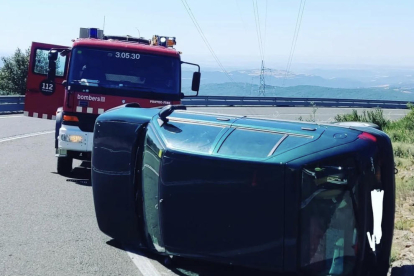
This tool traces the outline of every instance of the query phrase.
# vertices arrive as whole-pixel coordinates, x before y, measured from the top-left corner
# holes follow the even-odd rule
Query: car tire
[[[73,159],[69,157],[58,157],[57,160],[57,173],[61,175],[65,175],[69,174],[72,170],[72,165]]]

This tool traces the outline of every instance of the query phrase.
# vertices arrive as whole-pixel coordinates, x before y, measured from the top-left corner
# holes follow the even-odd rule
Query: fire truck
[[[73,41],[72,47],[33,42],[31,48],[24,115],[32,117],[56,120],[55,135],[55,145],[57,160],[57,173],[65,175],[72,171],[73,159],[90,160],[93,142],[93,133],[95,122],[98,116],[108,110],[117,106],[126,105],[137,107],[155,107],[173,104],[179,104],[184,96],[181,79],[181,67],[183,63],[195,67],[191,84],[192,93],[186,93],[186,97],[198,96],[201,74],[199,65],[181,61],[180,52],[173,48],[176,44],[176,37],[160,36],[156,35],[150,40],[128,36],[105,36],[102,30],[95,28],[81,28],[79,38]]]

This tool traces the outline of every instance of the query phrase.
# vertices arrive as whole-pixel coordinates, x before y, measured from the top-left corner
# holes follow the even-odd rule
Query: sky
[[[0,56],[9,55],[18,47],[27,49],[33,41],[70,46],[71,40],[78,37],[80,27],[95,27],[102,28],[105,16],[105,34],[141,36],[148,38],[155,34],[177,37],[176,49],[183,52],[181,60],[198,63],[206,68],[219,68],[203,41],[180,0],[153,0],[149,1],[135,0],[73,0],[69,1],[31,0],[0,0]],[[307,0],[306,2],[296,46],[292,61],[292,71],[304,66],[319,68],[344,67],[361,68],[365,66],[402,67],[414,67],[414,0]],[[260,68],[261,62],[252,0],[186,0],[209,43],[226,70]],[[265,62],[267,67],[284,70],[287,64],[301,0],[257,0]]]

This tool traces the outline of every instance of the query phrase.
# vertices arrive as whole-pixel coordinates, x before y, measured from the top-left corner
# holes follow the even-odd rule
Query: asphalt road
[[[135,275],[155,276],[186,275],[190,276],[237,275],[269,275],[269,273],[179,259],[171,266],[164,266],[162,258],[138,252],[128,252],[127,246],[117,243],[99,231],[96,221],[91,188],[89,163],[75,162],[75,168],[70,176],[64,177],[56,174],[56,160],[54,156],[54,121],[24,117],[18,114],[0,116],[0,275]],[[210,112],[233,114],[260,115],[273,114],[276,109],[279,119],[295,119],[296,114],[309,114],[307,109],[287,109],[227,108],[224,113],[222,108],[209,108]],[[401,116],[405,111],[395,111],[389,116]],[[205,111],[205,107],[197,110]]]
[[[123,251],[106,244],[110,239],[99,232],[94,214],[91,187],[68,182],[66,178],[56,174],[56,160],[54,156],[54,133],[48,133],[40,135],[4,141],[0,142],[0,176],[0,275],[139,275],[135,266]],[[9,137],[25,133],[30,133],[48,130],[54,130],[54,121],[22,117],[11,117],[1,117],[0,121],[1,137]],[[79,168],[76,176],[89,175]]]

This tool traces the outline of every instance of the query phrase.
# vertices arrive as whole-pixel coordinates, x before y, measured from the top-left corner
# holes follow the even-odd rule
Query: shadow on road
[[[124,250],[124,248],[121,243],[114,239],[107,241],[106,244],[121,250]]]
[[[157,262],[164,267],[177,275],[182,276],[249,276],[253,275],[258,276],[289,276],[292,274],[279,274],[272,272],[258,270],[235,266],[215,263],[187,258],[177,257],[170,258],[165,256],[161,256],[147,251],[134,249],[129,246],[125,246],[112,238],[107,244],[118,249],[136,254]]]
[[[82,161],[82,163],[77,167],[73,168],[71,172],[68,174],[62,176],[67,177],[66,181],[68,182],[72,182],[82,186],[91,186],[91,163],[87,161]],[[52,172],[52,173],[57,174],[56,172]]]
[[[397,267],[393,267],[391,271],[391,276],[410,276],[414,275],[414,265],[403,265],[405,266]]]
[[[176,274],[182,276],[190,276],[194,275],[205,276],[251,276],[253,275],[258,276],[282,276],[282,274],[277,274],[273,272],[257,270],[243,267],[220,264],[197,260],[181,258],[174,257],[172,263],[165,266]],[[283,276],[288,276],[288,274],[284,273]]]

